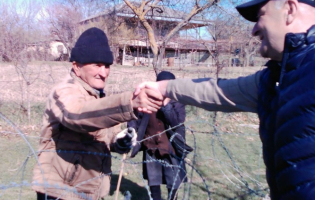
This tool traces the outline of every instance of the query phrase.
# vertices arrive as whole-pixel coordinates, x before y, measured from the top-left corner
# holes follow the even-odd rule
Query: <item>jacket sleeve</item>
[[[259,82],[262,71],[259,71],[254,74],[245,77],[241,77],[234,79],[219,79],[217,80],[209,78],[199,79],[177,79],[169,81],[166,91],[166,96],[170,98],[178,101],[184,104],[196,106],[211,111],[235,112],[242,111],[253,112],[257,112],[258,90]]]
[[[178,124],[177,125],[181,123],[183,123],[185,122],[186,114],[185,105],[182,104],[178,102],[174,102],[174,104],[173,105],[177,120],[177,122],[176,121],[176,120],[173,121],[177,123]],[[180,126],[177,126],[174,131],[180,134],[183,139],[185,140],[185,126],[184,124]],[[172,127],[174,127],[173,124]]]
[[[135,129],[137,133],[138,131],[139,125],[141,122],[142,116],[139,116],[138,112],[137,114],[137,110],[136,113],[135,113],[138,119],[137,120],[135,119],[131,120],[127,122],[127,127],[131,127]]]
[[[139,118],[136,120],[132,120],[127,123],[127,127],[131,127],[135,129],[137,133],[137,142],[142,141],[146,132],[147,124],[150,116],[147,114],[142,113],[140,112],[136,112],[136,116]],[[143,143],[137,143],[133,148],[130,155],[131,158],[135,157],[140,150],[141,150],[142,146]]]
[[[172,101],[165,106],[161,107],[160,111],[164,114],[163,115],[165,123],[166,123],[172,127],[184,122],[185,120],[186,113],[185,110],[185,106],[182,104],[178,102]]]
[[[180,126],[176,126],[178,125],[185,122],[186,113],[185,109],[185,105],[182,104],[173,100],[170,102],[165,106],[160,109],[163,114],[163,120],[166,125],[167,130],[169,127],[167,126],[174,127],[171,131],[176,132],[180,134],[184,139],[185,137],[185,128],[184,124]]]
[[[93,132],[102,129],[111,127],[123,122],[125,122],[136,118],[133,112],[133,109],[131,105],[131,99],[132,93],[128,92],[98,99],[92,97],[86,94],[76,85],[70,83],[63,86],[55,89],[51,95],[49,103],[52,110],[54,114],[62,125],[70,129],[75,131],[84,133],[89,132]]]

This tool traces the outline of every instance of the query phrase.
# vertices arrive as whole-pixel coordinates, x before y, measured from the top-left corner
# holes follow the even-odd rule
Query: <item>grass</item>
[[[1,187],[0,194],[0,199],[18,199],[21,194],[21,199],[25,199],[30,200],[35,199],[35,193],[31,190],[30,186],[32,174],[32,169],[35,163],[35,160],[30,150],[31,148],[35,149],[37,148],[38,138],[36,137],[32,139],[27,136],[25,136],[30,144],[30,146],[27,145],[25,141],[20,136],[12,134],[0,137],[0,148],[2,153],[1,158],[1,174],[0,183]]]
[[[187,128],[186,134],[188,145],[196,147],[195,151],[189,154],[186,160],[188,182],[182,185],[179,191],[179,199],[207,199],[210,193],[211,199],[260,199],[268,193],[265,177],[265,168],[261,156],[261,144],[257,128],[258,122],[257,115],[250,113],[220,113],[209,112],[190,106],[186,106],[187,115],[185,124]],[[25,83],[16,73],[13,66],[1,64],[0,87],[5,88],[0,91],[0,112],[13,122],[24,134],[20,136],[15,129],[4,120],[0,120],[0,151],[2,152],[0,164],[0,199],[22,199],[30,200],[35,199],[35,194],[31,189],[32,169],[36,161],[30,150],[37,151],[41,122],[47,96],[53,85],[61,80],[72,66],[67,62],[50,62],[48,63],[32,63],[33,73],[36,68],[41,67],[40,74],[30,87],[31,113],[31,119],[29,123],[25,111]],[[143,81],[155,81],[155,74],[151,68],[142,67],[113,66],[111,70],[111,74],[107,82],[106,89],[107,95],[130,91],[139,83]],[[119,199],[123,199],[123,195],[129,190],[133,200],[148,200],[147,182],[142,179],[142,153],[139,153],[135,158],[126,160],[124,167],[124,175],[121,183]],[[215,76],[215,68],[185,68],[181,69],[168,67],[164,69],[171,71],[179,78],[199,78]],[[112,166],[113,173],[111,181],[111,193],[106,199],[115,199],[115,192],[122,159],[121,155],[113,153]],[[236,68],[224,68],[219,76],[223,78],[231,78],[252,73],[260,68]],[[162,185],[163,200],[167,198],[167,189]],[[121,127],[127,127],[124,122]]]

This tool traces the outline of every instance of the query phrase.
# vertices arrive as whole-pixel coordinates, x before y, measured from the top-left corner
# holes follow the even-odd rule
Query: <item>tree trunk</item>
[[[30,95],[30,84],[27,80],[26,84],[27,94],[27,111],[28,121],[28,125],[32,124],[31,123],[31,110]]]
[[[158,62],[157,69],[160,70],[159,72],[160,72],[163,64],[163,60],[165,52],[165,48],[163,45],[160,49],[160,51],[158,57]]]
[[[148,67],[150,67],[150,61],[151,63],[150,56],[150,49],[148,45],[147,44],[147,49],[148,63]]]
[[[116,46],[114,48],[114,57],[113,64],[117,64],[117,61],[119,57],[119,48],[120,47]]]
[[[251,55],[247,55],[249,56],[246,56],[246,63],[244,63],[244,67],[247,66],[249,66],[249,63],[251,62],[249,62]]]
[[[204,10],[219,2],[220,1],[210,1],[206,3],[202,6],[199,5],[198,1],[196,1],[196,4],[191,10],[183,19],[183,20],[178,23],[175,28],[174,28],[164,37],[162,42],[162,46],[160,50],[160,54],[158,54],[159,49],[158,46],[153,29],[145,17],[148,12],[152,11],[152,8],[158,7],[157,4],[163,0],[155,0],[150,6],[146,7],[150,1],[148,1],[142,0],[139,6],[137,7],[132,4],[130,0],[124,0],[124,1],[128,7],[130,7],[135,14],[139,19],[139,20],[143,26],[146,30],[148,35],[148,40],[150,44],[151,49],[153,53],[153,67],[156,74],[160,71],[165,50],[165,44],[167,44],[172,37],[177,33],[178,33],[181,28],[188,24],[192,17],[193,17]]]
[[[153,60],[152,65],[153,63],[153,69],[154,69],[156,76],[159,72],[158,67],[157,68],[158,64],[157,62],[158,60],[158,55],[157,54],[153,54]]]

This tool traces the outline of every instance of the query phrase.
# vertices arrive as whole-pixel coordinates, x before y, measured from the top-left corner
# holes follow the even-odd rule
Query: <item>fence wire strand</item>
[[[221,113],[205,112],[200,109],[186,106],[187,116],[184,124],[186,128],[186,138],[188,145],[195,149],[186,158],[180,160],[185,163],[186,169],[187,182],[182,182],[178,192],[178,200],[211,199],[265,199],[268,193],[268,189],[264,173],[265,169],[263,163],[261,145],[256,127],[258,123],[245,114],[231,113]],[[128,174],[123,176],[120,193],[124,194],[129,189],[133,200],[143,200],[150,199],[150,188],[142,173],[142,151],[134,158],[122,159],[122,155],[114,153],[110,155],[97,152],[71,151],[64,150],[52,151],[45,151],[53,153],[81,154],[105,157],[110,156],[112,160],[112,173],[104,174],[79,183],[74,188],[69,188],[58,185],[49,185],[46,180],[42,183],[32,181],[32,171],[35,165],[40,165],[37,160],[39,139],[47,139],[40,137],[39,128],[35,129],[36,133],[29,133],[32,131],[22,131],[24,127],[18,124],[23,122],[23,117],[18,114],[26,111],[21,102],[26,94],[20,89],[23,84],[21,80],[10,80],[14,73],[8,66],[5,75],[0,81],[1,88],[11,87],[15,89],[1,91],[1,103],[8,102],[8,106],[20,109],[14,110],[15,120],[11,120],[5,115],[8,111],[0,112],[1,123],[0,128],[0,150],[2,154],[0,182],[0,199],[35,199],[36,195],[31,186],[41,185],[47,188],[57,188],[63,190],[65,194],[72,191],[83,199],[89,199],[85,194],[74,189],[84,184],[104,176],[112,176],[112,187],[115,187],[115,178],[119,174],[121,162],[125,164],[124,171]],[[37,114],[43,112],[45,102],[52,85],[62,79],[69,71],[69,67],[62,66],[54,67],[53,71],[50,65],[43,66],[42,74],[30,89],[30,100],[39,104]],[[110,81],[114,83],[106,85],[109,94],[114,94],[129,91],[142,81],[148,81],[148,77],[154,77],[154,71],[146,68],[137,69],[123,68],[113,68]],[[214,77],[211,68],[193,73],[182,69],[173,71],[178,78]],[[180,168],[180,166],[175,166],[161,160],[151,158],[148,162],[155,162],[167,167]],[[227,69],[222,71],[227,75],[236,69]],[[114,199],[112,192],[105,199]],[[125,77],[129,77],[131,72],[134,76],[126,81]],[[167,193],[163,191],[163,199],[167,199]],[[237,124],[243,124],[242,129],[237,128]],[[157,137],[167,132],[165,131],[152,137]],[[138,142],[140,143],[150,138],[147,138]],[[236,74],[238,76],[247,74]],[[145,70],[146,77],[143,76]],[[7,72],[11,72],[10,76]]]
[[[235,187],[236,190],[243,191],[243,194],[260,199],[264,197],[268,190],[265,183],[260,182],[257,175],[257,179],[244,169],[240,167],[229,147],[226,145],[222,136],[228,136],[233,135],[238,136],[242,133],[221,133],[215,119],[211,122],[208,122],[209,127],[212,127],[213,131],[199,131],[193,128],[191,123],[183,124],[179,124],[178,126],[186,125],[186,135],[191,138],[190,143],[194,150],[187,158],[180,158],[180,162],[185,162],[188,181],[181,183],[182,192],[178,191],[179,199],[188,200],[194,198],[196,194],[191,192],[193,187],[195,191],[199,186],[199,190],[206,193],[203,198],[208,199],[212,199],[212,191],[215,184],[211,183],[211,178],[199,166],[198,160],[203,162],[212,161],[217,164],[222,177],[228,182],[224,183],[229,187]],[[23,194],[25,190],[31,190],[31,185],[44,185],[46,189],[52,187],[64,190],[64,195],[68,192],[72,192],[84,199],[88,199],[85,194],[74,189],[69,188],[56,185],[50,185],[44,181],[44,184],[31,181],[30,172],[32,168],[31,164],[38,163],[37,153],[36,145],[30,143],[29,140],[35,140],[39,141],[40,137],[32,135],[26,135],[12,122],[1,113],[0,114],[1,119],[15,131],[1,131],[0,134],[7,136],[17,136],[22,138],[28,151],[21,165],[13,171],[16,171],[11,180],[16,180],[19,182],[2,182],[0,186],[0,197],[4,195],[7,191],[16,188],[18,189],[17,195],[19,199],[23,199]],[[125,168],[133,171],[137,179],[140,180],[147,193],[147,197],[150,198],[150,190],[147,182],[142,175],[142,170],[141,165],[144,163],[156,162],[166,167],[181,168],[180,165],[176,166],[169,163],[163,160],[155,159],[151,157],[145,161],[141,161],[128,158],[123,160],[121,156],[117,154],[110,155],[97,152],[74,151],[60,150],[45,150],[44,152],[79,154],[84,154],[103,157],[110,156],[115,163],[125,162]],[[212,135],[211,139],[207,141],[208,145],[208,149],[202,149],[212,151],[212,158],[201,153],[201,148],[196,138],[201,135]],[[116,167],[111,173],[98,176],[80,183],[73,187],[76,188],[91,181],[104,177],[119,173]],[[168,129],[156,135],[138,142],[141,143],[153,137],[158,137],[162,134],[165,134]],[[221,149],[225,154],[226,159],[222,159],[222,154]],[[251,136],[256,134],[244,134],[243,137]],[[174,192],[174,184],[170,192]],[[261,150],[259,150],[259,160],[261,155]],[[175,177],[178,178],[179,169]],[[200,186],[198,179],[203,183]],[[170,137],[171,142],[174,137]],[[62,198],[63,194],[57,198]],[[261,161],[258,162],[259,168]],[[210,164],[208,169],[211,170]]]

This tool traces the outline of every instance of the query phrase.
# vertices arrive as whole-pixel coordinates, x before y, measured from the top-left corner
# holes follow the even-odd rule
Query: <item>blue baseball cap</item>
[[[246,3],[240,5],[236,7],[237,11],[247,20],[253,22],[257,22],[258,20],[258,13],[261,7],[265,5],[269,0],[253,0]],[[298,0],[299,2],[307,4],[311,6],[315,7],[315,1],[313,0]]]

